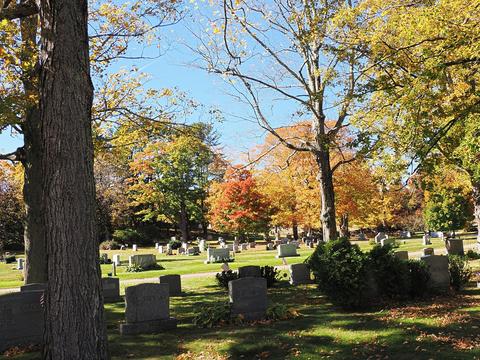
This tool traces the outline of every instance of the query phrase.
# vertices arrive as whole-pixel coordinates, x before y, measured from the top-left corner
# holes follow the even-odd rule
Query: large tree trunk
[[[474,215],[477,225],[477,247],[479,251],[480,249],[480,182],[476,183],[475,181],[472,185],[473,189],[474,214]]]
[[[340,236],[342,237],[349,238],[349,229],[348,214],[346,213],[344,214],[342,214],[340,221]]]
[[[180,219],[179,223],[182,239],[184,242],[188,242],[190,239],[188,225],[188,216],[185,203],[184,204],[183,200],[180,206]]]
[[[108,359],[106,330],[104,320],[95,214],[95,189],[93,169],[93,150],[91,126],[91,111],[93,91],[89,67],[89,52],[87,32],[87,0],[41,0],[40,5],[41,37],[41,55],[40,98],[39,105],[42,128],[43,155],[42,159],[45,230],[46,228],[48,278],[45,301],[44,359]]]
[[[316,151],[316,160],[319,167],[319,177],[321,201],[321,218],[323,233],[323,241],[326,242],[337,238],[336,218],[335,209],[335,199],[333,179],[333,172],[332,172],[328,150]]]
[[[296,221],[294,221],[292,225],[292,229],[293,235],[294,240],[298,240],[299,236],[298,231],[298,225]]]
[[[25,273],[25,283],[43,283],[47,281],[47,268],[45,236],[45,229],[43,215],[42,180],[43,179],[42,172],[41,157],[42,153],[41,144],[40,125],[38,109],[32,109],[27,116],[23,127],[24,135],[24,140],[25,158],[23,162],[24,168],[24,183],[23,194],[24,198],[26,215],[25,219],[24,236],[26,258]]]
[[[24,169],[24,183],[23,192],[25,207],[25,217],[24,236],[26,259],[24,274],[24,280],[26,284],[47,282],[47,271],[45,247],[45,231],[43,219],[42,192],[41,182],[43,177],[41,163],[41,131],[37,99],[38,98],[37,75],[32,59],[38,51],[36,39],[38,24],[38,16],[29,16],[20,20],[22,44],[22,80],[25,96],[32,102],[27,108],[22,128],[24,139],[23,153],[21,158]]]

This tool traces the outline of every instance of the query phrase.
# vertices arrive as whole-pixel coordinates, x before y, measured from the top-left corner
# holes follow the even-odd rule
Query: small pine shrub
[[[182,242],[179,240],[170,240],[169,242],[169,246],[170,245],[172,250],[176,250],[180,248],[182,246]]]
[[[351,244],[345,237],[325,243],[320,242],[312,255],[308,258],[307,262],[311,269],[318,284],[319,289],[327,295],[332,302],[345,308],[356,308],[365,306],[368,302],[367,296],[368,290],[368,255],[363,253],[357,245]]]
[[[371,250],[368,255],[371,269],[372,269],[375,281],[381,294],[386,297],[396,299],[403,299],[408,297],[410,292],[410,281],[409,270],[407,261],[400,260],[394,255],[393,246],[389,245],[384,246],[376,245]]]
[[[473,274],[472,270],[468,264],[467,258],[463,256],[453,255],[448,255],[449,261],[450,282],[453,289],[457,291],[461,290],[464,286],[468,284]]]
[[[203,307],[202,308],[201,312],[196,315],[193,319],[193,325],[203,328],[210,328],[222,325],[227,324],[231,321],[230,316],[230,310],[229,303],[222,303],[218,304],[215,304],[211,306]]]
[[[227,270],[229,271],[222,271],[221,273],[217,273],[216,276],[217,284],[221,287],[227,289],[228,289],[228,282],[234,280],[238,279],[238,273],[231,270]]]
[[[471,249],[466,252],[466,257],[470,260],[475,260],[480,259],[480,254]]]
[[[265,278],[267,281],[267,287],[271,287],[277,282],[281,279],[280,271],[278,271],[275,267],[271,266],[263,266],[265,267],[261,267],[261,276]],[[283,277],[287,276],[284,272]]]
[[[409,296],[412,298],[420,297],[426,294],[427,288],[427,284],[430,278],[430,275],[428,271],[428,266],[423,261],[415,260],[408,260],[407,265],[408,267],[410,283],[409,288]]]
[[[295,310],[291,308],[288,308],[286,305],[282,304],[274,304],[267,309],[267,319],[275,321],[282,320],[286,320],[296,318],[300,316],[300,314]]]
[[[127,265],[126,272],[140,272],[144,271],[144,268],[139,265],[133,264],[128,266]]]

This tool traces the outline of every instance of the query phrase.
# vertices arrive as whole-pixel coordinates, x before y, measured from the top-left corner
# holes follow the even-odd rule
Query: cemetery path
[[[133,285],[143,283],[153,282],[157,282],[159,277],[155,277],[138,279],[132,279],[120,280],[120,283],[124,285]],[[215,276],[215,274],[222,270],[219,267],[219,270],[214,272],[207,272],[187,274],[182,274],[180,278],[185,279],[199,278],[207,276]],[[17,292],[21,289],[17,287],[18,288],[10,288],[0,289],[0,295],[15,292]],[[414,252],[409,252],[409,258],[419,258],[423,255],[422,251],[416,251]],[[442,254],[446,254],[446,249],[435,249],[435,254],[439,255]],[[275,267],[281,270],[287,270],[289,265],[279,265]],[[474,248],[476,244],[465,245],[465,251]]]

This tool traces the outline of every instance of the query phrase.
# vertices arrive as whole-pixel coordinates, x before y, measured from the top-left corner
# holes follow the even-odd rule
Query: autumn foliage
[[[250,171],[231,168],[226,173],[223,182],[217,182],[212,185],[208,202],[210,206],[209,218],[212,226],[215,230],[230,232],[243,236],[253,233],[261,232],[266,230],[269,222],[269,205],[266,200],[257,189],[257,185]]]

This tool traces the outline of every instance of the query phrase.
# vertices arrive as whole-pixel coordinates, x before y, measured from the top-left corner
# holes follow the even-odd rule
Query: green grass
[[[122,280],[144,279],[156,277],[166,274],[192,274],[214,272],[220,270],[220,264],[203,264],[206,256],[204,253],[198,256],[183,256],[177,255],[169,256],[162,254],[158,254],[156,250],[151,248],[139,248],[139,252],[134,252],[130,250],[123,250],[101,251],[101,253],[107,253],[110,259],[115,254],[121,254],[122,266],[117,267],[117,276]],[[250,250],[235,255],[235,262],[229,264],[232,269],[236,269],[240,266],[250,265],[273,266],[281,265],[282,261],[275,258],[277,251],[266,251],[264,245],[257,245],[256,250]],[[152,253],[156,254],[158,263],[164,267],[164,270],[154,270],[135,273],[129,273],[125,271],[128,264],[128,256],[134,254],[141,254],[143,253]],[[16,264],[6,264],[0,263],[0,289],[18,287],[23,284],[23,279],[21,271],[15,270]],[[424,248],[421,238],[414,238],[410,239],[396,239],[399,246],[398,250],[407,250],[410,252],[418,252]],[[289,264],[303,262],[313,250],[303,247],[298,251],[301,256],[287,259]],[[373,247],[368,241],[358,241],[354,243],[357,243],[363,251],[367,251]],[[444,244],[442,240],[438,239],[432,239],[432,246],[436,249],[444,249]],[[474,245],[476,241],[474,237],[470,236],[464,239],[464,246]],[[112,265],[102,265],[102,274],[105,276],[112,271]]]
[[[451,299],[438,299],[367,312],[345,312],[334,307],[312,286],[289,287],[285,282],[268,291],[270,302],[287,304],[300,312],[303,316],[291,320],[252,325],[231,326],[209,329],[196,328],[192,323],[193,316],[209,305],[227,301],[228,297],[225,291],[215,286],[213,276],[183,280],[184,296],[171,299],[171,315],[180,320],[177,330],[155,335],[119,336],[118,326],[124,319],[124,303],[106,304],[110,352],[113,359],[257,359],[394,359],[474,359],[480,357],[480,349],[478,345],[478,329],[480,325],[480,289],[469,288],[464,295]],[[16,359],[36,358],[37,354],[24,354]],[[473,344],[475,349],[468,349]]]

